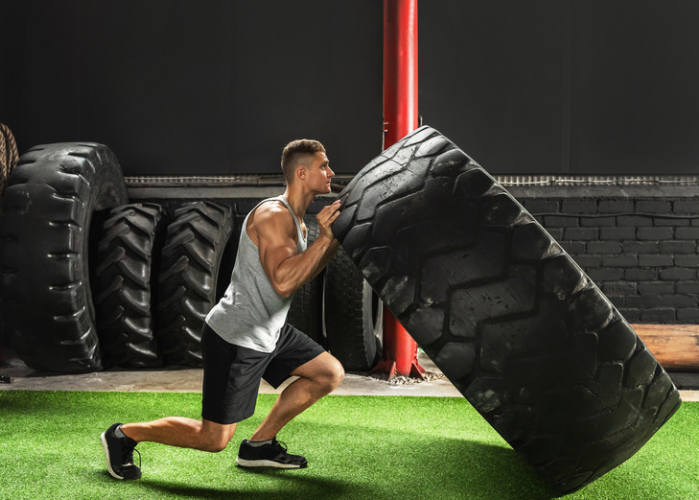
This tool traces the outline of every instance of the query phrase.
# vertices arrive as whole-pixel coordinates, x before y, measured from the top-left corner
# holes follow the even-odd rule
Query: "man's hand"
[[[340,214],[339,208],[341,203],[339,199],[330,205],[325,206],[316,216],[319,225],[320,233],[332,241],[335,237],[332,231],[332,224]]]

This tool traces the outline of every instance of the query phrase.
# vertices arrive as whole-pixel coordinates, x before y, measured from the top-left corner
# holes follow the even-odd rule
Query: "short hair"
[[[323,145],[318,140],[304,139],[299,139],[288,143],[283,150],[281,160],[281,167],[287,183],[291,183],[293,181],[296,169],[300,166],[309,167],[311,158],[317,152],[325,153],[326,151]]]

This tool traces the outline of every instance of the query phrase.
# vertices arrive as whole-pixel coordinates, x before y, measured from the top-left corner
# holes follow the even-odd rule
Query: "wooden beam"
[[[665,370],[672,371],[694,372],[699,371],[699,325],[670,325],[648,324],[631,324],[632,327]]]

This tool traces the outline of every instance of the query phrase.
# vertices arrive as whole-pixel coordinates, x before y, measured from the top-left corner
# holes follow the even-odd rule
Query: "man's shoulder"
[[[258,230],[267,227],[277,229],[281,228],[294,230],[294,225],[293,220],[290,216],[290,213],[282,201],[272,199],[256,207],[254,214],[254,218],[253,222]]]
[[[288,219],[288,210],[282,201],[275,199],[268,199],[257,207],[254,212],[254,218],[259,221],[262,220],[278,219],[283,217]]]

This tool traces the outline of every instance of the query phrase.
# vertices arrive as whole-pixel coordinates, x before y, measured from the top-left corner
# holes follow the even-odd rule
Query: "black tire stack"
[[[201,327],[208,312],[225,291],[234,264],[239,234],[234,211],[235,203],[206,201],[129,203],[123,177],[116,156],[104,145],[92,143],[62,143],[37,146],[22,156],[17,169],[9,176],[0,224],[3,310],[9,343],[27,366],[43,372],[74,373],[94,371],[109,367],[148,368],[169,365],[201,366]],[[341,253],[339,259],[298,291],[289,314],[289,322],[324,346],[331,345],[348,370],[370,370],[380,350],[380,315],[377,322],[378,301],[358,269]],[[305,216],[309,245],[316,239],[319,229],[314,215]],[[11,165],[17,147],[1,148],[3,164]],[[327,289],[331,305],[327,327],[323,320],[324,296]],[[336,341],[338,336],[344,336],[349,328],[351,344]],[[358,313],[348,310],[357,305]]]
[[[110,366],[146,368],[168,364],[200,365],[200,331],[205,315],[222,292],[218,275],[232,269],[232,263],[222,265],[235,224],[231,206],[205,202],[181,203],[174,207],[153,203],[128,203],[126,187],[116,156],[104,145],[89,143],[62,143],[37,146],[21,157],[17,168],[9,177],[0,224],[3,312],[9,343],[27,366],[43,372],[76,373],[100,370]]]
[[[166,221],[163,207],[153,203],[135,203],[120,206],[112,210],[104,226],[98,250],[98,262],[96,266],[96,283],[94,292],[98,321],[98,336],[105,366],[117,365],[141,368],[159,366],[163,363],[156,336],[156,320],[155,313],[158,301],[158,283],[154,278],[158,273],[163,241],[163,226]]]
[[[12,345],[27,365],[38,370],[71,373],[102,369],[96,325],[95,311],[90,288],[91,269],[88,257],[94,240],[88,237],[101,229],[100,215],[104,210],[127,203],[127,193],[118,161],[111,151],[103,145],[88,143],[62,143],[35,147],[21,157],[18,166],[11,174],[3,199],[3,212],[0,226],[2,275],[3,310],[6,332]]]
[[[328,341],[328,349],[342,364],[347,371],[365,372],[371,369],[381,360],[383,343],[383,304],[364,277],[343,248],[339,248],[336,254],[327,266],[326,277],[326,289],[323,306],[323,323]]]
[[[481,415],[560,493],[570,493],[591,482],[632,456],[680,407],[679,395],[667,374],[606,297],[543,228],[490,175],[436,130],[423,126],[383,153],[361,171],[341,194],[343,211],[333,227],[342,245],[395,316]]]
[[[201,330],[206,316],[218,297],[218,277],[226,246],[234,230],[235,219],[229,206],[203,201],[183,204],[174,210],[172,222],[168,225],[166,241],[162,251],[162,265],[159,279],[161,299],[158,306],[161,324],[160,333],[161,348],[169,364],[196,366],[201,366]]]

